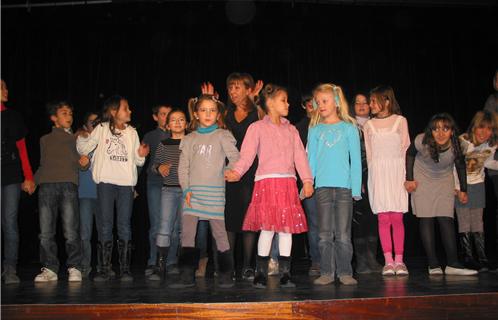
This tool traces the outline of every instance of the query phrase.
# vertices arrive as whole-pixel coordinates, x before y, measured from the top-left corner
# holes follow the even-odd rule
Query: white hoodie
[[[135,186],[137,182],[137,166],[142,166],[145,161],[145,157],[139,157],[138,152],[140,141],[137,132],[133,127],[128,126],[123,130],[114,130],[120,135],[113,135],[109,128],[109,123],[105,122],[96,126],[90,135],[86,138],[79,136],[77,140],[77,150],[82,155],[87,155],[95,149],[92,159],[92,176],[95,183],[107,183],[122,186]]]

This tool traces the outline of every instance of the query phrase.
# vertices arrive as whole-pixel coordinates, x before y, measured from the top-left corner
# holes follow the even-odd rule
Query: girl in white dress
[[[400,115],[401,111],[395,97],[393,89],[389,86],[378,86],[370,92],[370,103],[371,111],[374,117],[365,123],[364,127],[365,145],[368,167],[368,186],[369,198],[372,211],[378,215],[379,234],[385,259],[385,265],[382,272],[383,275],[407,275],[408,271],[403,261],[404,239],[403,213],[408,211],[408,194],[404,187],[405,177],[405,154],[410,144],[410,140],[406,118]],[[393,241],[394,243],[394,260],[393,257]]]

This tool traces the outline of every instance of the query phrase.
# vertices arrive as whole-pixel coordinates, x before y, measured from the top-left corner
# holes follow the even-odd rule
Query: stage
[[[312,284],[313,277],[307,277],[305,261],[294,262],[293,278],[298,287],[291,289],[279,289],[277,277],[269,277],[269,287],[264,290],[253,289],[249,283],[239,279],[233,289],[220,289],[215,286],[215,280],[210,273],[206,279],[197,279],[197,286],[190,289],[176,290],[165,288],[165,283],[147,281],[140,270],[134,270],[135,279],[133,283],[121,283],[115,280],[108,283],[100,284],[86,280],[81,283],[67,283],[67,276],[60,272],[58,283],[33,283],[33,279],[37,272],[37,266],[22,267],[20,271],[21,283],[17,285],[2,285],[2,319],[152,319],[156,318],[171,319],[185,318],[192,319],[349,319],[498,319],[498,273],[483,273],[478,276],[429,276],[420,260],[407,261],[411,275],[404,277],[383,277],[379,274],[357,275],[359,285],[348,287],[337,283],[326,286],[316,286]]]

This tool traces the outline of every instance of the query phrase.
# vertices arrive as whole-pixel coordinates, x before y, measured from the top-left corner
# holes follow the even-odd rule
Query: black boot
[[[134,281],[130,271],[131,257],[132,245],[131,241],[117,240],[119,257],[120,269],[120,280],[123,282],[127,282]]]
[[[169,249],[169,247],[163,247],[157,246],[157,257],[155,269],[153,273],[146,279],[154,281],[160,281],[160,280],[165,278],[166,274],[166,260],[168,255]]]
[[[233,278],[233,255],[231,250],[228,250],[224,252],[218,252],[218,259],[220,275],[218,281],[218,286],[221,288],[231,288],[235,285]]]
[[[464,233],[459,233],[460,241],[461,246],[463,251],[463,258],[466,269],[467,268],[475,270],[479,270],[481,267],[478,262],[474,259],[473,254],[471,238],[471,234],[470,232],[466,232]]]
[[[256,259],[256,273],[253,282],[253,287],[258,288],[266,288],[267,283],[268,271],[268,263],[270,258],[269,256],[263,257],[258,255]]]
[[[97,244],[97,274],[92,281],[99,282],[103,282],[108,281],[112,278],[111,267],[111,263],[113,243],[112,241],[107,241],[103,243],[99,241]]]
[[[291,257],[279,256],[278,261],[279,259],[279,272],[281,276],[280,281],[280,286],[286,288],[292,288],[296,286],[291,280],[291,276],[290,272],[291,266]]]
[[[473,240],[476,251],[477,256],[480,267],[479,272],[485,272],[489,271],[489,265],[487,257],[485,251],[485,241],[484,232],[476,232],[472,233]]]
[[[378,241],[378,237],[370,237],[366,239],[366,249],[367,263],[370,270],[375,273],[380,272],[382,271],[383,267],[383,266],[378,263],[377,259]]]
[[[180,273],[179,278],[172,283],[168,285],[169,288],[178,289],[186,288],[195,286],[195,269],[197,268],[200,254],[199,249],[190,247],[181,247],[181,253],[179,257],[179,263]]]
[[[361,274],[365,274],[373,272],[371,271],[369,267],[367,259],[367,242],[365,238],[359,238],[353,240],[354,244],[354,252],[356,264],[355,269],[356,273]]]

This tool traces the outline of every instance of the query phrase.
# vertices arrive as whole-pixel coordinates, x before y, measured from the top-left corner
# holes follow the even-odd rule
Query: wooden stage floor
[[[307,276],[304,262],[295,262],[293,278],[298,287],[291,289],[279,289],[277,277],[270,277],[268,289],[253,289],[249,283],[239,279],[233,289],[220,289],[215,286],[215,280],[211,275],[204,279],[197,279],[197,287],[181,290],[168,289],[164,283],[146,281],[142,269],[134,271],[135,279],[134,283],[121,283],[117,280],[102,284],[85,281],[81,283],[67,283],[67,277],[61,272],[58,283],[35,284],[32,280],[39,269],[34,266],[20,268],[20,276],[23,281],[17,285],[2,285],[2,319],[181,319],[388,319],[498,319],[498,273],[483,273],[478,276],[429,276],[422,262],[408,260],[410,275],[405,277],[383,277],[379,274],[357,275],[359,284],[355,286],[344,286],[337,283],[326,286],[313,286],[312,278]]]

